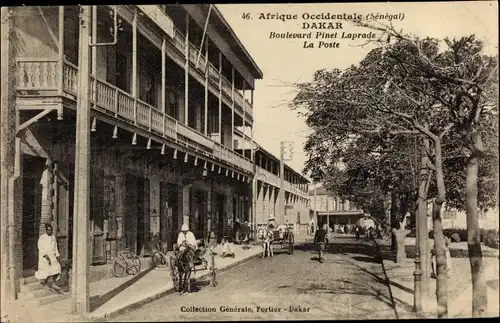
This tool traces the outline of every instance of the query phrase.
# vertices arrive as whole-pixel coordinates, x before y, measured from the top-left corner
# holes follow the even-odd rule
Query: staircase
[[[63,294],[59,294],[44,287],[40,283],[34,276],[30,276],[32,277],[27,277],[20,280],[20,292],[18,295],[19,300],[36,306],[42,306],[56,302],[65,299],[70,298],[71,294],[67,292],[68,288],[62,288],[62,290],[66,292]]]

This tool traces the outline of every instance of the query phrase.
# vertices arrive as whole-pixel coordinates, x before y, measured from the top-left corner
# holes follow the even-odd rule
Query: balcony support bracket
[[[45,116],[47,115],[54,110],[58,111],[59,113],[58,109],[50,108],[45,108],[39,113],[35,116],[31,118],[19,126],[17,133],[18,131],[18,133],[22,131]]]

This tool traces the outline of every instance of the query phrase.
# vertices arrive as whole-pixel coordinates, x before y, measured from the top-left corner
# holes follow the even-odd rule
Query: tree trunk
[[[395,223],[398,222],[398,217],[397,219],[398,213],[398,202],[396,194],[392,191],[390,197],[391,201],[390,207],[391,233],[391,250],[394,251],[398,248],[397,247],[396,236],[392,232],[392,228],[394,228]]]
[[[484,266],[480,241],[480,230],[478,221],[477,202],[477,197],[478,191],[477,187],[478,165],[478,158],[474,154],[467,160],[466,175],[466,202],[467,224],[467,237],[469,259],[471,268],[472,284],[472,314],[474,318],[483,316],[487,307],[487,290],[484,272]]]
[[[420,251],[422,275],[422,292],[425,297],[429,294],[431,267],[430,254],[430,250],[428,232],[428,225],[427,214],[428,210],[427,206],[428,190],[432,177],[432,171],[428,169],[428,164],[429,162],[426,151],[429,146],[429,140],[424,137],[424,143],[421,162],[419,192],[418,196],[417,225],[417,230],[416,234],[418,242],[418,247]]]
[[[442,155],[440,139],[436,138],[434,141],[435,145],[435,156],[436,184],[438,193],[434,201],[432,214],[433,218],[434,247],[436,262],[436,274],[437,278],[436,289],[436,293],[438,309],[438,318],[448,318],[448,297],[447,284],[446,249],[441,216],[441,210],[446,197],[445,190],[445,186],[442,161]]]

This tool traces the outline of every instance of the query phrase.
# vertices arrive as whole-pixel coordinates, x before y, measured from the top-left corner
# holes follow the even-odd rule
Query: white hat
[[[181,231],[189,231],[189,226],[187,224],[183,224],[181,228]]]
[[[272,221],[275,220],[274,215],[270,215],[268,219],[268,221]]]

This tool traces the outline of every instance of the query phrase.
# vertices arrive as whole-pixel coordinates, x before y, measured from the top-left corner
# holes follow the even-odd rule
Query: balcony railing
[[[278,176],[268,171],[263,168],[257,166],[256,171],[256,175],[257,179],[265,182],[271,185],[278,187],[280,186],[280,180]]]
[[[261,167],[257,166],[256,169],[256,178],[269,184],[278,187],[280,187],[280,177],[268,171]],[[291,192],[297,195],[301,196],[306,197],[307,193],[301,190],[293,184],[285,180],[284,183],[284,187],[285,191]]]
[[[179,134],[191,139],[192,140],[212,150],[214,149],[214,147],[215,143],[208,138],[183,124],[178,124],[178,132]]]
[[[221,82],[223,94],[230,100],[232,99],[232,83],[228,80],[223,75],[219,75],[219,71],[208,61],[203,53],[199,53],[199,49],[191,43],[189,43],[189,61],[196,66],[200,73],[204,74],[205,72],[206,64],[208,64],[208,69],[209,77],[214,83],[218,85],[220,76],[222,78]],[[235,103],[244,109],[245,113],[251,116],[252,114],[252,106],[248,100],[244,99],[241,93],[235,90]],[[181,54],[185,54],[185,36],[177,29],[175,29],[173,43],[176,48]],[[199,56],[199,62],[198,59],[198,54]]]
[[[156,107],[133,97],[128,93],[107,82],[91,76],[91,103],[96,105],[98,109],[109,115],[124,119],[128,122],[164,137],[168,137],[174,140],[178,139],[177,134],[182,135],[214,152],[214,156],[229,162],[240,168],[253,173],[253,163],[247,159],[208,138],[183,124],[179,124],[177,120],[172,118]],[[77,96],[78,80],[78,67],[66,61],[63,66],[61,78],[58,73],[60,64],[57,59],[19,58],[17,62],[17,88],[24,95],[36,95],[41,96],[45,92],[50,93],[59,91],[61,87],[64,92],[75,97]]]

